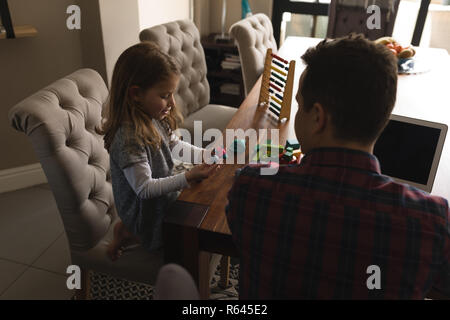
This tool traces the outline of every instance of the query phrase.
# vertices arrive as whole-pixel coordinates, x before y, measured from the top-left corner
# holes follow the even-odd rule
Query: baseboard
[[[45,183],[47,183],[47,179],[42,168],[40,163],[37,163],[29,165],[8,169],[0,170],[0,193],[12,191]]]

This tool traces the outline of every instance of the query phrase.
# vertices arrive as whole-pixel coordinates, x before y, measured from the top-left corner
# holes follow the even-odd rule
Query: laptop
[[[431,192],[435,178],[443,147],[447,131],[447,125],[443,124],[395,115],[391,115],[389,122],[377,141],[374,148],[374,154],[379,160],[382,174],[389,176],[399,182],[405,183],[414,186],[427,192]]]

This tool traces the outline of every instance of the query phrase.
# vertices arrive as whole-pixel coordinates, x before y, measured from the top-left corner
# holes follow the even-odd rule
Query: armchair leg
[[[80,290],[76,290],[75,297],[76,300],[89,300],[90,296],[90,291],[91,287],[90,280],[90,271],[91,270],[81,269],[81,288]]]
[[[230,261],[230,257],[228,256],[222,256],[221,261],[220,277],[219,286],[223,288],[228,288],[229,284],[229,277]]]

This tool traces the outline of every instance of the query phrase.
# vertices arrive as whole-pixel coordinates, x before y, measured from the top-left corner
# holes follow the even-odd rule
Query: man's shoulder
[[[375,191],[374,191],[377,197],[382,197],[390,200],[398,208],[402,208],[406,210],[431,214],[429,216],[448,221],[449,217],[449,208],[448,201],[441,196],[433,195],[418,188],[405,183],[398,182],[389,177],[383,175],[379,175],[383,183],[378,185]]]
[[[292,165],[270,166],[258,164],[251,164],[239,169],[235,173],[236,179],[236,183],[253,183],[266,186],[275,183],[285,182],[287,176],[289,177],[288,181],[293,182],[296,174],[302,174],[299,170],[297,165]]]

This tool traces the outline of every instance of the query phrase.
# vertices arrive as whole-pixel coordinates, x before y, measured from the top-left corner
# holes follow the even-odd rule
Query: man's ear
[[[135,85],[129,87],[128,94],[131,99],[136,102],[139,102],[141,99],[141,90],[139,86]]]
[[[313,132],[317,134],[323,132],[328,124],[327,118],[328,116],[323,107],[320,103],[316,102],[315,104],[314,102],[312,109],[314,126],[313,128]]]

